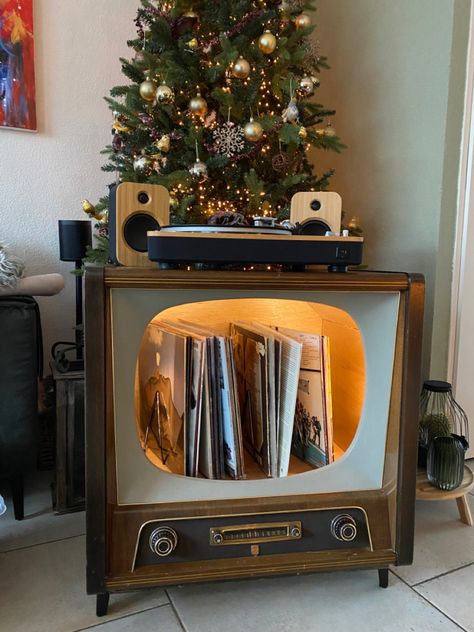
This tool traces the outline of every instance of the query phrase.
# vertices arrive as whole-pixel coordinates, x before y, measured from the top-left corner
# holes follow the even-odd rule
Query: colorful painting
[[[33,0],[0,0],[0,127],[30,130],[36,130],[34,59],[33,17]]]

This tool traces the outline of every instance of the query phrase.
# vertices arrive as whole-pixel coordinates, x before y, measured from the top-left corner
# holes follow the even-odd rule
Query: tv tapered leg
[[[97,594],[96,601],[96,616],[100,617],[107,615],[110,594],[109,592],[106,592]]]
[[[14,511],[15,520],[23,520],[24,516],[24,479],[22,475],[11,477],[10,482]]]
[[[383,588],[387,588],[389,583],[389,572],[388,568],[383,568],[385,569],[378,569],[379,581],[379,586]]]

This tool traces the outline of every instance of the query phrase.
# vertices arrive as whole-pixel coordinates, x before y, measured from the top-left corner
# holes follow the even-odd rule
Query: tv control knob
[[[293,526],[291,529],[290,533],[291,537],[296,538],[300,538],[301,536],[301,529],[297,526]]]
[[[338,540],[344,542],[351,542],[357,537],[357,526],[353,517],[348,514],[342,514],[337,516],[332,520],[331,527],[331,534]]]
[[[160,527],[156,529],[150,534],[149,543],[151,550],[160,557],[165,557],[171,554],[176,548],[178,540],[177,534],[173,528],[164,526],[166,527]]]
[[[214,533],[213,536],[213,540],[214,544],[221,544],[223,541],[223,537],[221,533]]]

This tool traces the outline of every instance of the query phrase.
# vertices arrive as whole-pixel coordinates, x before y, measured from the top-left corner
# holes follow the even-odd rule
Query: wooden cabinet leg
[[[467,494],[456,498],[458,509],[460,516],[460,520],[465,524],[469,526],[473,526],[473,520],[472,516],[468,502]]]
[[[105,616],[107,614],[110,594],[108,591],[103,593],[97,594],[96,601],[96,615],[99,617]]]
[[[389,572],[388,568],[383,568],[385,569],[378,569],[379,581],[379,586],[383,588],[387,588],[389,583]]]

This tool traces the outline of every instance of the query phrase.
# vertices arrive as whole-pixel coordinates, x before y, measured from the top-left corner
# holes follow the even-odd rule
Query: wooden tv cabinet
[[[413,547],[419,389],[424,295],[424,280],[419,274],[369,272],[287,272],[170,271],[120,267],[88,268],[86,274],[86,402],[87,592],[97,595],[97,615],[106,614],[110,593],[145,587],[333,569],[372,568],[379,570],[380,586],[387,586],[389,564],[411,564]],[[261,305],[263,310],[272,301],[293,301],[292,305],[318,310],[318,305],[350,316],[360,329],[365,356],[366,381],[360,422],[350,446],[336,463],[312,472],[276,479],[237,481],[210,481],[170,475],[149,464],[140,448],[134,417],[134,371],[141,338],[148,322],[161,311],[181,308],[204,310],[217,322],[221,304],[213,301],[235,301],[234,305]],[[250,542],[221,547],[211,546],[209,536],[216,528],[234,525],[239,531],[257,525],[293,524],[296,520],[303,532],[297,540]],[[157,527],[174,533],[178,544],[168,557],[155,555],[148,544]],[[354,537],[346,541],[334,537],[334,521],[348,515],[356,527]],[[328,316],[327,327],[335,325]]]

